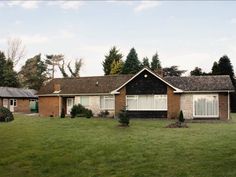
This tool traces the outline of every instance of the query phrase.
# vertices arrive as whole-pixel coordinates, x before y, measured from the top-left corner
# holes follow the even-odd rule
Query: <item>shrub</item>
[[[61,116],[59,117],[64,118],[65,118],[65,111],[63,107],[61,111]]]
[[[105,118],[109,116],[109,113],[106,109],[105,111],[101,111],[98,115],[100,117]]]
[[[129,117],[127,116],[127,112],[125,108],[121,110],[118,115],[119,121],[120,122],[122,126],[129,126],[130,120],[129,122]]]
[[[178,117],[179,122],[183,123],[185,121],[182,110],[181,110]]]
[[[93,115],[92,111],[88,109],[86,109],[85,112],[85,117],[87,118],[91,118]]]
[[[10,110],[4,107],[0,107],[0,121],[2,122],[6,122],[14,120],[14,118],[12,112],[10,112]]]
[[[91,110],[87,109],[83,106],[80,104],[76,105],[74,105],[71,110],[71,118],[79,117],[83,117],[90,118],[94,115],[93,114]]]

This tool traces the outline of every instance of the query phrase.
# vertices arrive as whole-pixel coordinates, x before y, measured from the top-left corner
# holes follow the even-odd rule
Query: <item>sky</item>
[[[27,55],[18,65],[16,69],[19,70],[27,59],[41,52],[43,59],[46,54],[64,54],[67,62],[71,61],[73,63],[76,59],[83,58],[84,64],[81,70],[81,76],[86,76],[103,75],[102,61],[112,46],[116,46],[124,56],[124,61],[129,51],[133,46],[136,50],[141,61],[146,56],[150,59],[157,51],[163,67],[168,67],[176,64],[181,69],[189,70],[187,74],[197,66],[201,68],[206,72],[210,71],[214,61],[218,61],[220,57],[226,54],[230,58],[236,73],[236,2],[230,1],[179,1],[84,1],[0,1],[0,19],[1,23],[0,34],[0,50],[5,51],[7,47],[7,42],[9,38],[20,38],[26,47]],[[61,77],[59,70],[57,71],[56,77]]]

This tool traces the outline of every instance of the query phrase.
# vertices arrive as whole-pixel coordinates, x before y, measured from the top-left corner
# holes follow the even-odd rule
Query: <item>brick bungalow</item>
[[[126,107],[129,117],[146,118],[176,118],[180,111],[182,110],[185,118],[188,119],[207,118],[222,119],[226,120],[230,118],[230,101],[229,96],[234,90],[230,77],[225,75],[221,76],[202,76],[180,77],[161,77],[155,73],[144,67],[141,71],[134,75],[94,76],[96,77],[64,78],[57,78],[50,81],[46,86],[42,87],[38,93],[39,99],[39,114],[42,116],[59,116],[63,108],[68,115],[73,105],[79,103],[92,110],[95,115],[99,114],[101,111],[108,110],[111,115],[117,115],[122,108]]]
[[[36,111],[38,97],[34,94],[36,94],[36,91],[31,89],[13,88],[9,87],[0,87],[0,107],[5,107],[9,109],[12,112],[31,113],[32,111]]]

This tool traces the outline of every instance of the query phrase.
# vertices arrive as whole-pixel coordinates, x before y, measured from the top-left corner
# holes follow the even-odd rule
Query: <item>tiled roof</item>
[[[38,95],[51,94],[90,94],[109,93],[113,91],[121,86],[135,75],[111,75],[109,76],[99,76],[91,77],[69,78],[57,78],[52,80],[47,84],[39,90]],[[230,77],[225,75],[218,75],[216,76],[202,76],[180,77],[164,77],[163,79],[173,86],[184,91],[221,91],[234,90]],[[60,92],[54,92],[54,85],[60,84]]]
[[[176,87],[184,91],[217,91],[234,90],[234,88],[231,80],[229,76],[227,75],[218,75],[214,76],[198,76],[180,77],[165,77],[164,79],[171,84]]]
[[[123,84],[133,76],[134,75],[115,75],[113,76],[100,76],[90,77],[70,78],[57,78],[52,80],[45,86],[40,89],[38,93],[39,95],[44,94],[53,94],[54,90],[54,85],[56,84],[60,84],[61,89],[60,94],[84,94],[88,93],[90,94],[97,93],[95,94],[102,93],[109,93],[117,88]]]
[[[4,87],[0,87],[0,97],[9,98],[37,98],[36,93],[36,91],[32,89],[24,89],[20,88]]]

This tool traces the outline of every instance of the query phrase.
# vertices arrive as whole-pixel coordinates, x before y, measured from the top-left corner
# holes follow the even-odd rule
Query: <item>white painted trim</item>
[[[219,104],[219,95],[217,94],[203,94],[199,95],[199,94],[197,95],[193,95],[192,100],[192,104],[193,118],[219,118],[219,111],[220,113]],[[194,101],[194,97],[195,97],[197,96],[216,96],[217,98],[217,106],[218,110],[217,111],[217,115],[195,115],[195,108]]]
[[[180,93],[216,93],[229,92],[234,92],[234,90],[217,90],[213,91],[184,91]],[[174,93],[178,93],[180,92],[174,91]]]
[[[180,93],[182,92],[182,90],[175,87],[167,82],[163,79],[153,72],[146,68],[144,68],[136,74],[130,79],[122,85],[116,89],[110,92],[112,94],[119,94],[118,90],[120,90],[122,88],[132,80],[145,70],[147,71],[156,77],[169,86],[172,87],[172,88]]]

